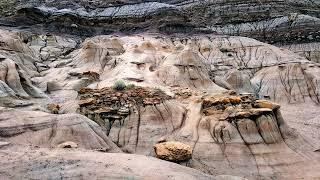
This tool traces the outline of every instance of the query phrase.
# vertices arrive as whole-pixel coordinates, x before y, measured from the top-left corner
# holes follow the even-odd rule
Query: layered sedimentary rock
[[[200,33],[210,33],[251,37],[259,40],[290,49],[313,61],[319,62],[319,53],[317,48],[320,36],[320,22],[319,18],[320,6],[318,1],[305,0],[301,1],[292,0],[288,1],[282,0],[268,0],[263,2],[258,0],[248,1],[222,0],[216,1],[207,0],[203,1],[179,1],[171,0],[165,1],[161,0],[147,1],[74,1],[41,1],[37,0],[33,1],[21,1],[12,0],[4,2],[0,2],[0,6],[4,9],[0,14],[2,17],[0,21],[4,26],[11,26],[21,28],[28,28],[39,33],[52,32],[65,33],[85,37],[102,34],[125,33],[157,32],[169,34]]]
[[[0,140],[6,142],[11,142],[11,144],[28,145],[53,148],[60,147],[62,143],[72,142],[80,148],[91,149],[103,149],[110,152],[122,152],[105,134],[99,127],[99,126],[85,117],[76,114],[60,115],[54,115],[43,112],[31,111],[23,111],[11,109],[1,108],[0,127]]]
[[[168,88],[173,87],[200,89],[207,91],[220,91],[224,89],[235,90],[239,93],[251,93],[260,98],[268,98],[276,101],[291,102],[301,102],[311,98],[315,103],[319,103],[319,89],[318,64],[284,49],[280,49],[248,38],[220,36],[196,36],[189,38],[172,38],[164,36],[137,36],[98,36],[94,38],[85,40],[81,48],[72,52],[65,57],[49,63],[50,68],[42,77],[32,78],[44,90],[51,91],[65,89],[77,90],[88,85],[92,88],[110,87],[117,79],[122,79],[128,82],[145,86]]]
[[[312,152],[312,146],[304,143],[304,148],[298,148],[292,144],[292,131],[287,126],[280,112],[280,105],[264,100],[256,100],[251,96],[240,96],[234,95],[234,91],[223,95],[208,95],[197,97],[190,97],[188,106],[178,101],[165,101],[154,104],[142,104],[134,110],[128,111],[124,117],[120,118],[119,114],[119,110],[114,112],[119,116],[118,120],[113,119],[111,111],[106,112],[107,116],[99,116],[100,111],[88,113],[86,114],[93,120],[99,122],[103,121],[108,122],[107,131],[111,139],[126,152],[150,155],[154,154],[153,149],[153,145],[165,141],[175,141],[182,142],[189,145],[192,149],[192,159],[186,165],[214,175],[221,174],[227,174],[240,175],[249,178],[259,177],[280,178],[301,177],[305,176],[304,171],[310,172],[310,178],[319,176],[315,173],[315,167],[311,167],[306,160],[311,161],[308,157],[294,154],[301,151],[309,152],[307,156],[319,157]],[[112,100],[105,101],[102,106],[99,102],[91,101],[91,94],[97,96],[105,91],[96,90],[95,93],[88,91],[80,97],[88,99],[83,99],[80,103],[81,108],[84,113],[91,109],[90,107],[110,109],[113,105]],[[157,157],[171,161],[181,161],[180,156],[185,155],[183,150],[171,146],[167,154],[161,153],[159,149],[169,148],[169,147],[162,147],[160,144],[155,146],[155,153]],[[293,162],[309,168],[301,170],[294,169],[289,170],[280,164],[291,164]],[[276,157],[271,164],[266,165],[265,163]],[[245,168],[251,168],[250,173],[246,173]],[[121,94],[127,94],[124,90]],[[295,141],[300,137],[294,137]],[[289,160],[282,157],[290,157]],[[279,155],[274,152],[281,152]],[[143,98],[138,95],[137,98]],[[291,176],[294,170],[295,174]],[[226,167],[231,167],[226,170]]]
[[[155,2],[119,1],[46,1],[20,1],[16,7],[17,12],[1,19],[1,25],[8,29],[0,31],[1,41],[0,45],[1,63],[0,105],[17,109],[1,108],[0,113],[0,152],[9,162],[1,161],[0,172],[9,178],[31,178],[43,173],[45,178],[78,176],[89,177],[94,170],[97,178],[114,178],[105,173],[119,174],[114,177],[126,177],[171,179],[178,176],[191,179],[234,178],[224,174],[239,176],[250,179],[305,179],[319,178],[319,158],[317,110],[319,102],[319,65],[316,60],[296,54],[284,48],[295,50],[291,43],[317,43],[317,6],[307,1],[266,1],[262,2],[218,1],[159,1]],[[218,33],[252,36],[267,42],[290,45],[280,48],[245,37],[222,35]],[[171,161],[178,161],[181,165],[173,165],[154,159],[147,158],[140,155],[157,157]],[[126,35],[120,33],[143,31],[168,33],[172,35],[145,33]],[[162,153],[153,150],[158,144],[165,144]],[[186,35],[181,33],[215,32],[211,34]],[[108,152],[130,153],[133,155],[113,154],[111,158]],[[207,175],[180,166],[186,166],[202,171]],[[166,166],[176,168],[179,173],[168,170]],[[264,25],[270,23],[270,30],[263,29]],[[311,136],[315,141],[308,142],[306,136]],[[27,160],[17,154],[27,154]],[[302,128],[296,131],[290,125]],[[300,106],[309,107],[304,111]],[[295,110],[290,109],[294,102]]]
[[[80,99],[79,106],[79,113],[85,115],[95,121],[99,124],[106,129],[106,133],[109,134],[112,129],[114,123],[124,124],[126,119],[134,112],[138,113],[138,116],[141,116],[142,112],[141,108],[148,106],[155,106],[162,104],[167,100],[172,98],[168,96],[165,93],[158,89],[146,89],[139,87],[133,87],[123,92],[118,92],[110,88],[105,88],[101,90],[95,90],[82,88],[79,92]],[[139,126],[137,129],[137,134],[139,133]],[[136,140],[139,140],[138,134]],[[138,118],[138,124],[140,121]]]
[[[22,1],[17,3],[17,14],[3,22],[16,25],[25,24],[31,25],[40,24],[45,24],[44,29],[74,34],[85,35],[103,34],[115,32],[139,32],[149,30],[158,32],[173,33],[185,33],[214,32],[232,35],[238,35],[254,37],[260,40],[275,43],[289,44],[303,42],[319,42],[319,2],[306,0],[300,1],[291,0],[287,1],[282,0],[278,1],[273,0],[263,1],[230,1],[226,0],[212,1],[172,1],[95,1],[91,2],[81,1],[31,1]]]
[[[316,62],[319,63],[320,61],[320,50],[319,52],[320,43],[316,42],[312,43],[309,43],[295,44],[283,46],[283,47],[292,51],[304,57],[310,61]]]

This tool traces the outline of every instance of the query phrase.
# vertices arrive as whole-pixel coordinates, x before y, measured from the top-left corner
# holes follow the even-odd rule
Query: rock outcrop
[[[308,99],[319,103],[319,80],[318,73],[319,65],[287,50],[277,48],[248,38],[219,36],[196,36],[188,38],[177,38],[150,36],[141,37],[137,35],[124,37],[120,36],[98,36],[92,39],[88,39],[82,44],[82,48],[71,53],[63,62],[69,62],[63,68],[57,67],[49,69],[42,77],[32,78],[40,85],[41,89],[51,91],[64,89],[73,90],[78,90],[82,87],[101,88],[112,86],[117,80],[122,79],[127,82],[143,86],[160,87],[164,89],[175,87],[198,89],[209,92],[221,92],[225,89],[235,90],[239,93],[251,93],[260,98],[268,98],[273,101],[284,102],[302,102]],[[53,63],[61,62],[61,59]],[[58,82],[67,82],[62,84]]]
[[[162,1],[94,1],[90,2],[84,1],[68,1],[64,0],[44,1],[37,0],[35,1],[20,1],[17,6],[17,13],[4,21],[5,23],[13,25],[23,25],[27,24],[31,26],[42,24],[42,28],[46,30],[74,34],[90,36],[98,34],[104,34],[122,32],[137,32],[148,31],[167,33],[210,33],[214,32],[223,34],[253,37],[262,41],[286,44],[312,42],[319,42],[319,29],[320,25],[319,14],[320,9],[318,1],[312,1],[308,0],[298,1],[293,0],[287,1],[282,0],[278,1],[273,0],[263,1],[212,1],[208,0],[200,1],[178,1],[174,0]]]
[[[142,115],[141,108],[148,106],[156,106],[161,104],[165,101],[171,99],[171,97],[167,95],[162,91],[158,89],[147,89],[139,87],[132,87],[129,89],[125,89],[121,91],[110,88],[106,88],[99,90],[84,88],[80,89],[79,94],[80,99],[79,104],[79,113],[83,114],[96,122],[106,129],[106,133],[109,134],[112,129],[114,123],[118,123],[122,126],[125,122],[123,121],[133,113],[137,113],[139,117]]]
[[[1,115],[0,120],[0,140],[11,142],[12,144],[27,145],[52,148],[61,146],[61,144],[70,141],[77,143],[78,147],[89,149],[104,149],[110,152],[122,152],[105,134],[99,127],[98,125],[85,117],[77,114],[59,115],[54,115],[37,111],[24,111],[2,108],[0,110]]]
[[[197,97],[188,97],[189,105],[187,106],[177,101],[165,101],[160,104],[150,105],[140,105],[139,111],[132,111],[118,121],[113,122],[107,132],[113,141],[126,152],[148,155],[153,154],[153,145],[155,148],[155,156],[165,160],[174,161],[186,160],[190,158],[192,151],[192,160],[187,163],[190,167],[198,169],[210,174],[227,174],[240,175],[236,172],[241,172],[241,176],[249,178],[257,177],[261,176],[283,178],[290,177],[291,170],[285,170],[285,166],[280,166],[268,165],[268,168],[264,167],[265,162],[259,159],[267,159],[273,157],[280,157],[273,163],[278,164],[290,164],[292,163],[282,157],[291,157],[290,161],[296,161],[300,164],[308,164],[308,158],[300,155],[293,155],[298,151],[307,151],[312,154],[312,147],[306,143],[303,146],[309,150],[303,150],[290,143],[299,139],[299,136],[292,139],[291,130],[287,126],[280,112],[280,105],[266,100],[256,100],[252,95],[240,96],[234,94],[234,91],[220,95],[208,95]],[[189,145],[192,149],[184,148],[180,148],[173,145],[166,145],[171,141],[178,141]],[[99,104],[92,97],[92,101],[81,104],[82,108],[99,107]],[[304,169],[307,171],[315,177],[317,176],[312,169]],[[256,169],[247,174],[242,168]],[[170,141],[162,144],[156,144],[162,141]],[[246,162],[244,167],[239,161]],[[282,153],[278,155],[274,153],[278,151]],[[225,167],[233,167],[227,171]],[[90,99],[90,94],[85,95]],[[281,170],[280,174],[274,173]],[[295,173],[293,177],[299,177]],[[214,162],[212,157],[216,157]],[[273,155],[264,155],[269,153]],[[309,164],[305,167],[311,167]],[[278,169],[273,172],[274,168]],[[241,155],[237,154],[238,151]]]

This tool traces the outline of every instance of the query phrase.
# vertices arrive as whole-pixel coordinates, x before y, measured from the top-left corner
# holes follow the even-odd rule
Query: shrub
[[[136,86],[133,84],[128,84],[126,87],[127,90],[134,89]]]
[[[15,7],[16,0],[0,0],[0,17],[3,16],[7,16],[12,15],[13,11],[14,13]]]
[[[122,80],[119,80],[115,82],[112,88],[113,88],[113,90],[117,91],[121,91],[126,89],[126,85],[125,84]]]

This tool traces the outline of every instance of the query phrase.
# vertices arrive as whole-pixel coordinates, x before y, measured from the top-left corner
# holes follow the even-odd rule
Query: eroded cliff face
[[[240,173],[242,177],[251,178],[275,178],[306,177],[311,178],[319,176],[314,174],[310,164],[302,159],[306,158],[295,153],[309,150],[310,145],[305,145],[304,150],[291,143],[291,139],[300,139],[287,125],[281,114],[280,105],[264,100],[257,100],[251,96],[239,96],[232,92],[227,92],[223,94],[185,97],[177,94],[175,100],[155,101],[148,100],[147,104],[143,103],[134,105],[124,111],[125,106],[115,102],[117,97],[119,102],[125,102],[126,97],[129,101],[132,97],[125,96],[133,90],[122,91],[122,95],[113,95],[109,92],[106,98],[99,98],[106,90],[96,91],[81,91],[80,112],[95,121],[102,125],[111,139],[125,152],[148,155],[153,155],[153,146],[160,142],[182,142],[190,146],[192,150],[192,160],[180,163],[213,175],[226,174],[236,174]],[[309,168],[295,169],[287,169],[281,163],[290,164],[294,162],[301,165],[305,164]],[[143,93],[137,93],[134,97],[144,102],[146,97]],[[181,103],[181,98],[189,104]],[[158,95],[153,95],[156,100]]]
[[[320,99],[319,72],[320,68],[315,50],[318,44],[318,17],[319,5],[317,1],[172,1],[74,1],[16,1],[15,10],[1,18],[0,43],[0,155],[5,161],[0,161],[0,174],[12,179],[33,178],[45,172],[44,178],[91,178],[208,179],[316,179],[320,177],[319,170],[319,109]],[[144,156],[152,156],[177,163],[171,163]],[[274,43],[281,48],[263,42]],[[264,42],[248,38],[254,37]],[[246,37],[228,35],[242,35]]]
[[[311,61],[319,62],[319,53],[318,48],[320,26],[319,16],[320,8],[319,2],[306,0],[300,1],[291,0],[245,1],[224,0],[214,1],[207,0],[203,1],[154,1],[83,1],[79,0],[65,1],[44,1],[38,0],[28,1],[24,0],[16,1],[1,1],[0,6],[3,7],[2,17],[0,21],[3,26],[9,26],[22,29],[31,28],[33,32],[37,32],[43,34],[48,31],[58,33],[75,35],[85,37],[103,34],[124,33],[158,32],[168,34],[195,34],[199,33],[232,35],[235,36],[244,36],[248,37],[289,49],[298,53]]]
[[[35,32],[43,33],[48,31],[52,32],[89,37],[94,35],[118,33],[139,33],[147,31],[152,32],[158,32],[168,34],[180,34],[211,33],[238,36],[244,36],[257,39],[263,42],[274,44],[280,47],[284,47],[296,52],[312,61],[319,62],[319,53],[318,48],[320,25],[319,16],[320,8],[319,2],[306,0],[300,1],[270,0],[261,2],[257,0],[251,1],[242,1],[226,0],[212,1],[208,0],[202,1],[154,1],[83,1],[79,0],[65,1],[47,1],[35,0],[31,1],[21,0],[19,1],[12,0],[8,1],[1,1],[0,4],[3,10],[0,15],[3,16],[0,21],[3,26],[12,26],[20,28],[30,28]]]
[[[272,0],[264,1],[230,1],[226,0],[216,1],[89,1],[72,1],[23,1],[17,2],[17,14],[10,18],[8,22],[17,25],[29,24],[28,25],[44,24],[43,28],[49,30],[72,34],[85,35],[103,34],[115,32],[140,32],[148,30],[155,32],[172,33],[190,33],[213,32],[231,35],[238,35],[252,37],[265,42],[285,44],[312,42],[319,42],[319,1],[276,1]]]

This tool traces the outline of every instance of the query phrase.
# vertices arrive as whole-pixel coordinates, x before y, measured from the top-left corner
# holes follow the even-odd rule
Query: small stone
[[[127,94],[123,94],[122,98],[126,100],[127,100],[129,96]]]
[[[47,108],[51,113],[55,114],[59,114],[60,108],[61,108],[60,105],[56,104],[55,104],[51,103],[53,104],[49,104],[48,103]]]
[[[166,138],[164,137],[162,137],[158,139],[157,142],[158,143],[162,143],[167,142]]]
[[[69,141],[62,143],[57,146],[57,148],[77,148],[78,146],[75,142]]]

